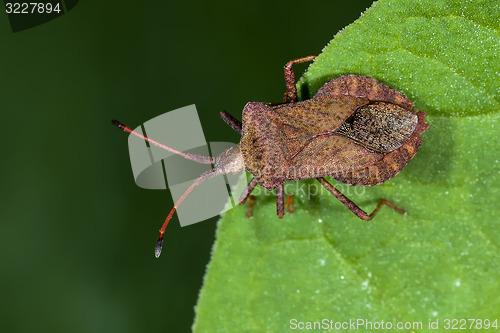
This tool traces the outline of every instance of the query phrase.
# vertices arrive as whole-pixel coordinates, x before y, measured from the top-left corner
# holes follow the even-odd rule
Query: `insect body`
[[[155,254],[160,255],[164,230],[176,208],[194,187],[213,176],[246,170],[254,176],[241,196],[240,203],[244,203],[257,185],[269,190],[276,189],[278,217],[284,216],[284,182],[288,181],[315,178],[330,192],[362,220],[371,220],[385,203],[400,213],[405,212],[383,198],[371,214],[366,213],[322,177],[329,176],[346,184],[358,186],[369,186],[383,183],[398,174],[415,155],[422,142],[420,136],[428,127],[425,121],[425,112],[413,110],[413,103],[399,92],[371,78],[354,75],[341,76],[328,82],[309,100],[298,101],[293,70],[293,64],[313,60],[315,55],[290,61],[285,67],[285,80],[286,84],[285,103],[275,105],[263,103],[249,102],[244,108],[241,123],[225,111],[221,112],[221,116],[232,128],[241,133],[242,137],[238,147],[227,149],[214,159],[203,156],[181,153],[137,133],[114,120],[115,125],[154,144],[190,159],[202,163],[215,163],[215,168],[202,174],[175,204],[160,231]]]

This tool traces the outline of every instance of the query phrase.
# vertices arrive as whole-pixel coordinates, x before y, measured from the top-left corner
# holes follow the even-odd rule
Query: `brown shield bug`
[[[226,149],[223,153],[214,158],[181,152],[143,136],[115,120],[114,125],[151,143],[196,162],[215,165],[214,169],[201,174],[176,203],[162,226],[155,250],[156,258],[160,255],[165,228],[179,205],[192,189],[204,181],[218,175],[246,170],[254,177],[241,195],[240,204],[244,203],[257,185],[269,190],[276,189],[277,205],[277,215],[281,218],[284,214],[284,182],[315,178],[360,219],[371,220],[384,204],[404,215],[404,211],[385,199],[381,199],[374,211],[369,215],[323,178],[329,176],[345,184],[357,186],[370,186],[384,183],[399,173],[415,155],[422,142],[419,135],[428,129],[424,112],[413,110],[413,103],[399,92],[371,78],[355,75],[347,75],[336,78],[323,85],[310,100],[298,101],[293,65],[314,60],[316,56],[310,56],[289,61],[285,67],[285,79],[286,85],[285,102],[280,104],[250,102],[243,108],[242,123],[223,110],[220,114],[223,120],[242,135],[238,147]]]

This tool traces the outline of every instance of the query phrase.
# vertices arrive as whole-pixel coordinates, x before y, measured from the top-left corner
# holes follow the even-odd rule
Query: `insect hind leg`
[[[333,195],[340,201],[350,210],[357,216],[361,219],[366,221],[370,221],[379,211],[383,205],[387,205],[401,214],[405,214],[405,211],[398,207],[392,203],[385,199],[381,199],[377,206],[371,214],[368,214],[358,206],[352,201],[335,188],[328,182],[324,178],[320,177],[316,179]]]

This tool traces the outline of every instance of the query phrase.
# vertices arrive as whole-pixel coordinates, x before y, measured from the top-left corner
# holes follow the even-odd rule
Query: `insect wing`
[[[308,100],[290,104],[282,104],[271,108],[275,116],[275,121],[288,126],[304,133],[312,135],[316,135],[336,130],[340,126],[347,120],[357,108],[368,103],[367,99],[348,96],[340,96],[335,98],[321,98]]]
[[[370,165],[382,159],[384,154],[369,151],[365,148],[355,143],[351,139],[333,134],[327,134],[315,138],[309,141],[290,161],[291,177],[287,180],[314,178],[328,176],[345,175]]]

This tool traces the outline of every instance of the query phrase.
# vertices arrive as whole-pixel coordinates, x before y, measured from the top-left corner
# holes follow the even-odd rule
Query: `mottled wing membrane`
[[[421,134],[427,130],[429,126],[425,121],[426,113],[419,111],[417,114],[418,119],[416,128],[409,140],[396,150],[384,155],[382,159],[371,165],[366,166],[349,174],[339,174],[335,175],[335,179],[346,184],[358,186],[368,186],[377,185],[385,182],[399,173],[404,167],[416,154],[422,142]]]
[[[350,118],[345,121],[339,129],[335,131],[338,134],[351,139],[355,142],[372,151],[387,153],[392,151],[400,147],[409,140],[416,127],[418,120],[417,115],[413,112],[393,104],[383,103],[375,103],[363,106],[353,114]]]

